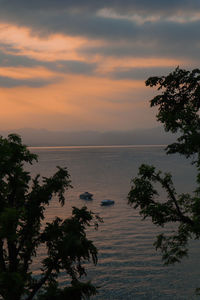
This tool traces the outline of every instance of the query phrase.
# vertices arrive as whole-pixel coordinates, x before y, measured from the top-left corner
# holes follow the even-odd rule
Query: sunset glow
[[[191,5],[190,9],[174,5],[173,9],[166,5],[162,7],[153,9],[134,3],[122,6],[114,2],[106,7],[99,5],[90,7],[89,1],[86,7],[79,3],[65,5],[59,1],[50,5],[48,10],[36,3],[33,11],[27,7],[22,7],[26,14],[20,14],[20,9],[12,10],[7,6],[2,6],[0,29],[0,53],[1,57],[0,74],[0,90],[1,102],[0,121],[1,129],[16,129],[22,127],[44,128],[58,130],[89,130],[92,126],[93,130],[124,130],[142,127],[155,127],[155,114],[148,109],[148,102],[153,92],[147,89],[144,82],[149,76],[163,75],[173,70],[177,66],[186,68],[197,67],[199,59],[198,57],[199,45],[194,39],[197,26],[200,21],[200,15]],[[143,117],[138,117],[139,112]]]

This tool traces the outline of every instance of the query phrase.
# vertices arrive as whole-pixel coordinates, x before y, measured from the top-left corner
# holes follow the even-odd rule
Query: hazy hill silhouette
[[[172,142],[175,138],[172,134],[166,133],[160,126],[155,128],[145,129],[141,129],[126,131],[108,131],[104,132],[92,131],[78,131],[74,132],[56,131],[51,131],[44,129],[39,129],[27,128],[17,129],[6,131],[0,131],[0,135],[6,136],[10,133],[17,133],[21,135],[24,143],[30,146],[66,146],[107,145],[149,145],[168,144]]]

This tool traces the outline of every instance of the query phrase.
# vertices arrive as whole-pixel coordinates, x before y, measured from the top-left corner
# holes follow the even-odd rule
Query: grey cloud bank
[[[115,69],[115,72],[111,73],[110,76],[115,79],[121,80],[122,79],[128,79],[143,80],[145,81],[148,77],[155,76],[160,76],[167,75],[168,73],[173,71],[173,68],[168,67],[164,68],[165,67],[151,67],[147,68],[119,68]]]
[[[36,88],[45,86],[49,85],[54,82],[54,84],[56,80],[55,78],[53,79],[47,80],[49,79],[43,79],[39,78],[33,79],[16,79],[3,76],[0,76],[0,87],[10,88],[15,87],[22,86],[26,86]]]
[[[145,44],[152,43],[149,46],[151,53],[151,48],[156,49],[162,55],[163,48],[167,48],[170,44],[170,54],[176,53],[181,50],[185,53],[185,56],[190,55],[190,51],[186,49],[184,50],[182,46],[192,42],[195,53],[199,51],[199,45],[197,37],[199,33],[200,24],[200,20],[189,20],[186,18],[184,22],[169,21],[164,18],[165,15],[172,16],[177,16],[191,14],[196,14],[200,9],[200,1],[178,1],[180,0],[172,1],[131,1],[127,0],[121,1],[57,1],[48,1],[44,0],[40,1],[6,1],[0,0],[1,7],[0,14],[1,20],[11,23],[30,27],[34,34],[43,35],[47,36],[56,33],[62,33],[74,36],[83,36],[95,39],[105,39],[109,41],[116,41],[121,40],[134,42],[134,44],[140,43]],[[133,20],[121,18],[114,18],[108,14],[104,17],[97,14],[98,9],[111,8],[116,11],[125,15],[136,14],[152,15],[159,14],[159,19],[146,22],[139,24]],[[136,44],[134,48],[138,48]]]
[[[0,51],[0,66],[43,66],[49,69],[63,73],[83,74],[99,76],[96,72],[97,64],[89,61],[91,57],[100,56],[111,57],[144,57],[179,58],[187,60],[194,65],[198,65],[199,61],[200,44],[199,40],[200,26],[200,17],[197,16],[200,11],[200,0],[171,0],[165,1],[151,0],[122,0],[103,1],[95,0],[75,0],[71,1],[63,0],[42,0],[28,1],[22,0],[14,1],[0,0],[0,17],[2,22],[14,24],[21,26],[26,26],[30,29],[33,36],[37,35],[43,38],[47,38],[56,33],[66,34],[70,36],[77,36],[89,38],[87,45],[81,46],[77,50],[79,55],[89,58],[88,62],[74,61],[67,60],[62,62],[58,57],[56,62],[45,62],[29,58],[25,55],[19,55],[18,51],[12,43],[5,45],[11,54],[6,54]],[[139,79],[147,78],[154,69],[142,69],[132,68],[124,70],[123,68],[118,68],[111,73],[103,76],[110,76],[114,79],[136,78]],[[135,15],[142,17],[149,16],[149,20],[141,23],[129,17]],[[8,86],[17,85],[17,81],[9,81],[2,78],[1,82]],[[96,46],[90,43],[91,40],[100,40],[104,44]],[[187,62],[180,67],[188,67]],[[24,82],[18,81],[19,85]],[[31,84],[37,86],[36,82]],[[117,14],[115,18],[113,12]],[[173,20],[169,19],[173,16]],[[182,21],[178,20],[182,17]]]
[[[95,0],[44,0],[37,0],[33,1],[19,0],[18,1],[12,0],[9,1],[5,0],[1,0],[0,3],[3,10],[8,13],[17,14],[23,13],[30,10],[37,11],[42,11],[44,10],[48,12],[53,10],[54,11],[66,10],[77,11],[88,11],[90,12],[99,10],[104,8],[108,8],[113,9],[119,12],[133,12],[146,13],[152,12],[161,14],[162,13],[164,14],[178,12],[179,14],[183,11],[195,11],[200,8],[200,4],[198,0],[170,0],[166,1],[154,0],[151,1],[147,0],[101,0],[103,1]],[[18,12],[15,12],[17,8]]]

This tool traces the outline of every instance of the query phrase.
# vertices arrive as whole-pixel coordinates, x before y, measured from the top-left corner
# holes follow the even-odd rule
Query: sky
[[[187,69],[198,68],[200,59],[200,0],[194,0],[91,0],[36,0],[32,1],[22,0],[0,0],[0,130],[8,130],[22,128],[45,128],[51,130],[73,131],[88,130],[104,131],[109,130],[130,130],[140,128],[147,128],[157,126],[155,115],[157,110],[149,108],[149,101],[157,91],[145,86],[145,80],[150,76],[158,76],[165,75],[174,70],[177,66]]]

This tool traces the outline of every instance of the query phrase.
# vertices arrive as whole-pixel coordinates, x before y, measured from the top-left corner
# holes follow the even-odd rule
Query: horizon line
[[[79,145],[61,146],[28,146],[29,149],[54,149],[77,148],[130,148],[128,147],[132,148],[147,147],[165,147],[168,145],[164,144],[139,144],[135,145]]]

